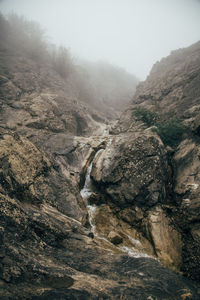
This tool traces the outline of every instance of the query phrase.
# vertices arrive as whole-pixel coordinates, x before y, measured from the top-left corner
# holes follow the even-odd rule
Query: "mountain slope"
[[[0,43],[0,102],[1,106],[0,137],[0,299],[6,299],[177,299],[199,299],[199,284],[185,278],[179,273],[180,269],[187,275],[198,281],[199,263],[198,249],[199,231],[199,188],[198,184],[199,172],[199,140],[197,110],[190,107],[194,113],[190,120],[192,135],[187,134],[179,148],[173,149],[165,146],[156,132],[132,115],[132,109],[125,112],[113,132],[120,134],[111,134],[103,111],[98,111],[77,93],[77,77],[66,51],[59,50],[67,61],[63,68],[49,56],[44,42],[41,43],[41,33],[37,26],[32,24],[29,28],[36,30],[27,31],[13,39],[13,31],[23,29],[16,27],[25,22],[14,17],[15,29],[0,17],[2,27]],[[79,191],[86,188],[87,179],[91,190],[86,198]],[[146,99],[142,106],[155,109],[157,103],[149,103]]]
[[[113,129],[113,133],[118,134],[137,134],[143,136],[145,132],[149,134],[158,134],[164,144],[167,157],[168,170],[167,188],[165,183],[165,195],[160,198],[158,205],[162,205],[175,229],[181,234],[182,246],[181,264],[180,269],[187,275],[199,281],[200,264],[199,257],[200,253],[199,242],[199,211],[200,203],[199,199],[200,183],[200,162],[199,158],[200,144],[199,125],[200,127],[200,91],[199,87],[200,77],[200,42],[199,42],[187,48],[173,51],[171,55],[155,64],[147,80],[139,85],[133,98],[132,105],[121,116],[120,120]],[[146,204],[143,209],[149,210]],[[142,151],[151,151],[146,148]],[[139,221],[136,217],[136,226]],[[144,173],[141,178],[145,179]],[[145,182],[144,189],[146,189]]]

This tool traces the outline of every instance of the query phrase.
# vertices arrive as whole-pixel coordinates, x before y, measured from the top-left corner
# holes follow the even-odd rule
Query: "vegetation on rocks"
[[[169,120],[164,122],[162,119],[161,115],[144,107],[139,106],[139,107],[133,109],[133,113],[132,113],[136,118],[137,119],[145,123],[148,127],[152,126],[156,126],[153,129],[160,137],[164,144],[172,147],[176,147],[180,142],[182,139],[183,134],[186,132],[187,127],[183,124],[182,120],[174,118],[170,118]]]
[[[183,135],[186,131],[187,127],[183,124],[181,120],[176,119],[172,118],[167,122],[163,123],[159,123],[155,124],[156,126],[155,130],[162,140],[165,145],[168,145],[172,147],[175,147],[181,142]]]
[[[137,119],[143,122],[148,126],[152,126],[156,124],[159,119],[159,117],[158,113],[155,112],[145,108],[146,107],[137,106],[139,107],[134,108],[132,113],[136,118]]]

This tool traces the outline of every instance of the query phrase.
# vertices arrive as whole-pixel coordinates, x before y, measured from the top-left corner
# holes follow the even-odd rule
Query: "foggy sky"
[[[176,49],[188,46],[196,41],[200,40],[200,0],[56,0],[5,0],[0,2],[0,10],[4,13],[15,12],[28,18],[39,22],[46,31],[50,41],[59,45],[62,44],[71,50],[72,55],[93,61],[104,60],[115,65],[125,68],[129,72],[133,73],[141,79],[145,79],[154,63],[170,53],[170,51]]]

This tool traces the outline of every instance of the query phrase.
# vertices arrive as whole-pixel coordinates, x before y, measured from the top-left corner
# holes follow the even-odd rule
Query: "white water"
[[[137,258],[144,257],[150,257],[150,256],[142,252],[140,252],[133,247],[123,246],[116,246],[113,244],[107,239],[105,237],[99,236],[95,229],[94,218],[95,220],[95,213],[97,209],[98,209],[96,205],[89,205],[87,204],[88,213],[90,226],[91,226],[91,231],[97,239],[102,240],[123,252],[127,254],[131,257]],[[83,199],[87,200],[89,197],[94,191],[94,187],[90,176],[92,169],[93,161],[92,161],[89,166],[86,173],[85,183],[83,188],[80,192],[81,195]],[[133,245],[141,245],[140,241],[133,238],[131,236],[127,235],[127,237]],[[96,153],[95,158],[97,154],[100,150]],[[109,141],[111,143],[112,141],[113,140]]]
[[[140,244],[141,246],[141,242],[140,241],[133,238],[131,236],[127,235],[128,238],[131,242],[132,243],[139,246]]]
[[[89,197],[94,191],[94,186],[91,179],[90,175],[92,170],[93,161],[92,161],[89,166],[86,173],[85,182],[84,186],[80,192],[81,195],[83,199],[87,200]],[[87,204],[88,213],[90,226],[91,226],[91,231],[96,237],[95,229],[95,225],[93,224],[94,216],[95,212],[97,208],[95,205],[89,205]],[[96,154],[93,160],[94,160],[97,155],[98,152],[102,150],[100,149]]]
[[[107,129],[104,129],[102,136],[107,136],[109,133],[109,129],[105,128]]]
[[[92,182],[90,176],[92,168],[92,163],[91,163],[88,168],[87,171],[85,181],[84,187],[81,189],[80,193],[83,199],[87,199],[92,193],[93,192],[92,189]]]
[[[93,224],[94,214],[96,210],[96,206],[94,205],[87,205],[88,212],[89,218],[89,222],[91,227],[91,231],[95,236],[95,225]]]
[[[145,257],[151,257],[148,254],[141,252],[136,251],[133,247],[122,246],[118,246],[120,247],[116,247],[118,248],[123,252],[127,253],[130,257],[138,258]]]

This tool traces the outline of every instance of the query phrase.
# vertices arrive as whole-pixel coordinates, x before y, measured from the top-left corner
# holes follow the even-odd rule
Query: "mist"
[[[4,14],[8,14],[12,12],[22,15],[29,19],[39,22],[46,31],[47,38],[53,43],[59,45],[61,44],[70,49],[73,56],[83,59],[94,61],[102,60],[125,69],[129,72],[134,74],[141,79],[145,79],[154,63],[170,53],[171,51],[179,48],[186,47],[200,39],[200,1],[196,0],[121,0],[61,0],[57,1],[49,0],[5,0],[0,2],[0,9]]]

